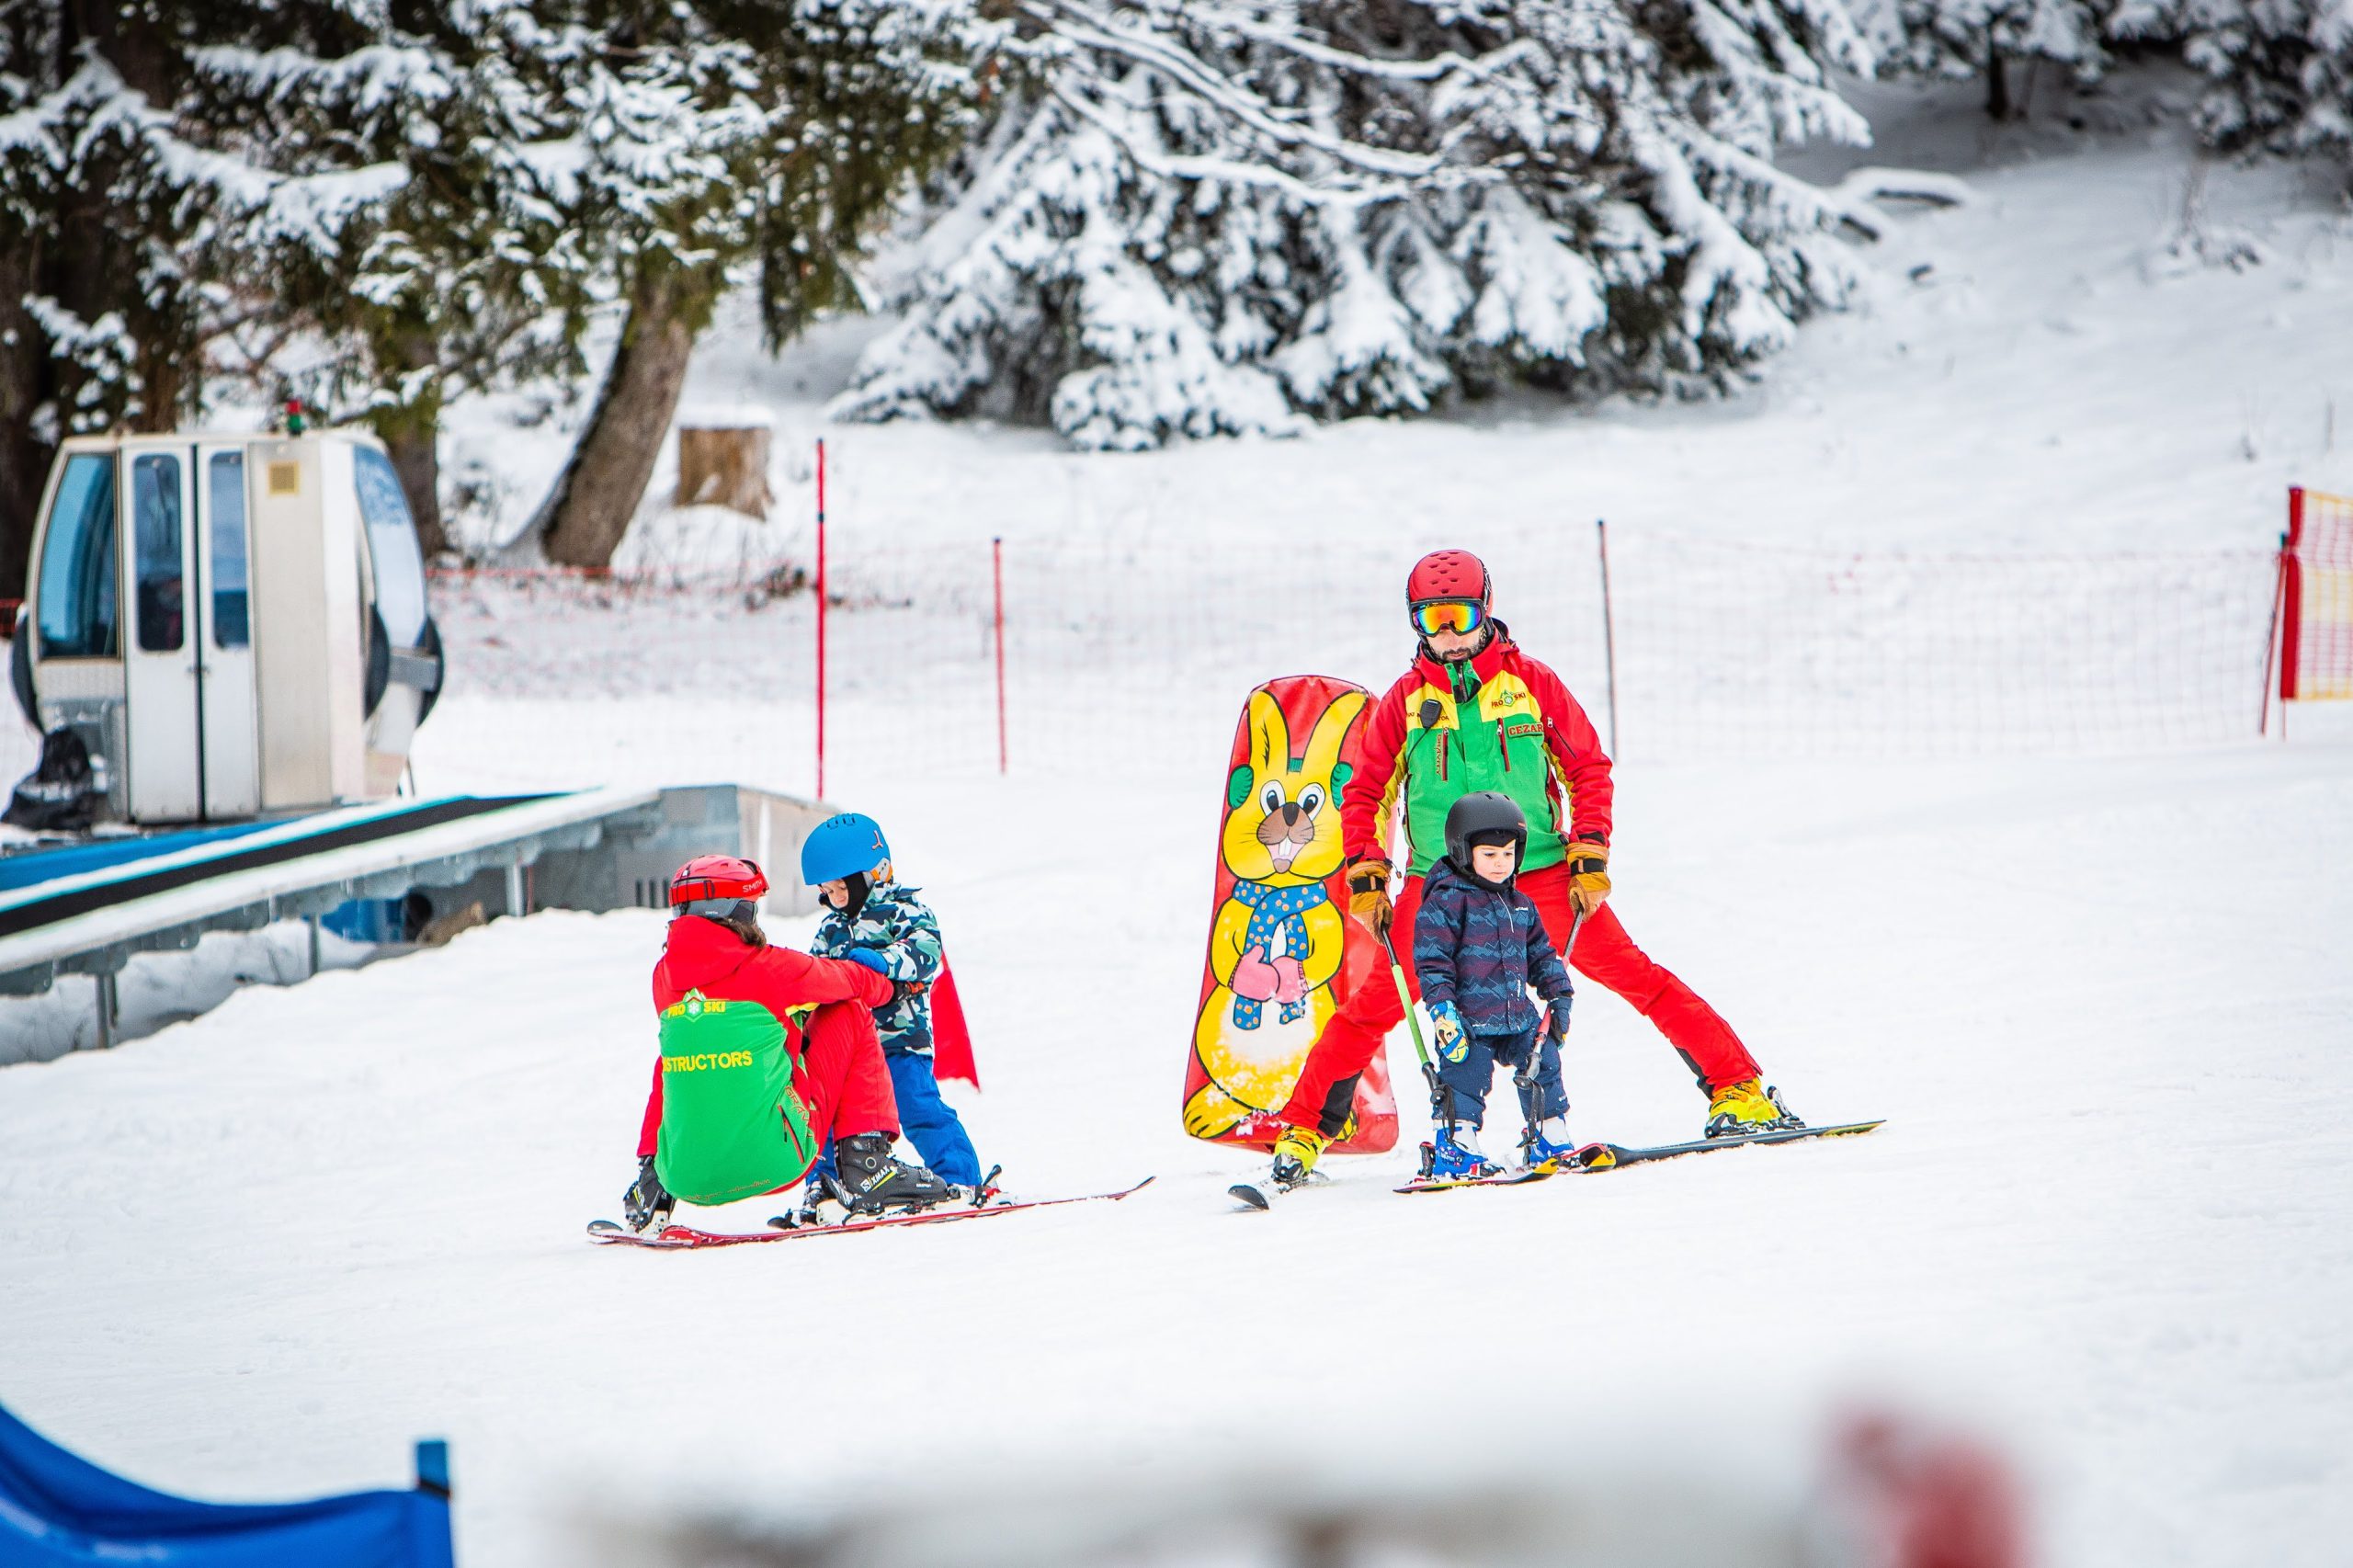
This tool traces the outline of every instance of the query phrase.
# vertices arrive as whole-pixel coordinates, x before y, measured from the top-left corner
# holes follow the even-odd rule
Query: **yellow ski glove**
[[[1579,913],[1589,916],[1608,897],[1611,885],[1607,870],[1608,850],[1605,841],[1580,838],[1566,845],[1566,855],[1572,876],[1571,901]]]

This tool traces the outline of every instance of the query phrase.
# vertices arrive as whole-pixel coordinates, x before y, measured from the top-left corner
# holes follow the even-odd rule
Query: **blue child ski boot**
[[[1436,1128],[1433,1142],[1424,1144],[1424,1178],[1441,1181],[1475,1179],[1501,1174],[1501,1167],[1487,1158],[1477,1145],[1477,1129],[1467,1126],[1442,1124]]]
[[[1571,1138],[1564,1116],[1555,1116],[1529,1124],[1523,1134],[1522,1144],[1525,1164],[1531,1168],[1563,1169],[1573,1163],[1571,1157],[1578,1146]]]

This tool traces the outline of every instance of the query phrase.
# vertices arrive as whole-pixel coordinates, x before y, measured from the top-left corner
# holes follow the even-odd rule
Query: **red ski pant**
[[[1664,1034],[1708,1090],[1759,1075],[1760,1070],[1728,1024],[1685,983],[1636,948],[1607,902],[1586,921],[1569,959],[1572,968],[1622,997]],[[1389,954],[1381,953],[1375,974],[1329,1019],[1312,1048],[1291,1097],[1277,1116],[1286,1123],[1337,1136],[1347,1124],[1358,1075],[1404,1014],[1394,985],[1385,973]],[[1557,949],[1567,939],[1574,919],[1569,867],[1563,864],[1522,874],[1518,884],[1534,903]],[[1412,932],[1422,896],[1422,878],[1408,878],[1395,901],[1393,934],[1415,997],[1421,993],[1411,960]],[[1346,937],[1350,942],[1369,939],[1352,921]]]
[[[892,1085],[870,1009],[853,1001],[822,1006],[812,1014],[795,1043],[793,1086],[802,1098],[811,1129],[824,1142],[873,1131],[897,1138],[900,1129]],[[657,1057],[637,1150],[641,1159],[655,1153],[663,1109],[663,1072]],[[801,1179],[798,1174],[775,1190],[781,1191]]]

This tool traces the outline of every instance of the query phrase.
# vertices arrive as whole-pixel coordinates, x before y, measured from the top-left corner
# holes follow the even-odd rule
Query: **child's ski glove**
[[[1460,1064],[1467,1059],[1469,1036],[1459,1009],[1453,1002],[1442,1002],[1429,1010],[1438,1053],[1450,1064]]]
[[[1388,891],[1391,863],[1377,857],[1359,857],[1349,863],[1347,879],[1350,893],[1349,913],[1372,931],[1377,939],[1387,942],[1392,920],[1392,908]]]
[[[843,956],[847,960],[858,963],[890,979],[886,961],[881,953],[873,949],[862,948],[853,948]]]
[[[1577,839],[1567,844],[1565,852],[1572,875],[1571,901],[1579,913],[1589,916],[1608,897],[1611,885],[1607,870],[1608,845],[1599,839]]]
[[[1571,1006],[1570,998],[1563,996],[1553,1001],[1549,1006],[1546,1023],[1546,1033],[1555,1044],[1564,1043],[1569,1031]]]

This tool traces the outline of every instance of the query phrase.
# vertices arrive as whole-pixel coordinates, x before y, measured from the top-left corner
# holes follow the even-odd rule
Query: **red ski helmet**
[[[1406,588],[1409,609],[1427,603],[1455,601],[1477,603],[1483,610],[1491,601],[1491,582],[1486,569],[1479,558],[1467,551],[1449,549],[1428,553],[1416,563],[1409,574]]]
[[[713,901],[756,901],[768,891],[768,883],[760,868],[754,862],[732,855],[707,855],[689,860],[676,872],[670,883],[669,903],[674,907]]]

